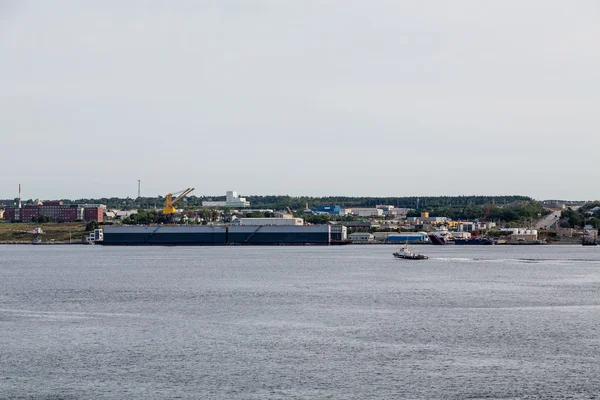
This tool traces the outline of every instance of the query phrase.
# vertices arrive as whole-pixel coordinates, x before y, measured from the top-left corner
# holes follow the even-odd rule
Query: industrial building
[[[384,210],[380,208],[352,208],[351,210],[351,214],[355,216],[366,217],[382,217],[384,214]]]
[[[475,222],[455,222],[457,223],[453,224],[457,231],[460,232],[464,232],[477,231],[478,229],[478,224]]]
[[[370,243],[374,242],[374,235],[368,232],[356,232],[348,235],[348,239],[353,243]]]
[[[122,220],[128,217],[131,217],[132,215],[137,213],[138,211],[137,209],[129,210],[119,210],[113,209],[111,210],[105,210],[104,213],[104,220]]]
[[[21,207],[6,207],[4,216],[5,220],[12,222],[28,222],[36,220],[43,216],[53,222],[59,222],[92,221],[103,222],[104,205],[70,204],[65,204],[61,201],[46,201],[39,204],[22,205]]]
[[[384,232],[378,231],[380,232],[375,232],[373,233],[374,239],[375,241],[382,242],[386,242],[389,235],[392,235],[398,233],[396,232],[392,232],[388,231]]]
[[[423,232],[403,232],[399,233],[396,233],[388,235],[387,240],[388,243],[400,243],[398,244],[407,243],[428,243],[429,239],[427,233]]]
[[[383,210],[383,214],[384,216],[399,217],[406,216],[409,211],[411,211],[410,209],[406,208],[395,208],[387,210]]]
[[[409,211],[411,211],[411,209],[407,208],[397,208],[391,205],[376,205],[376,208],[382,210],[384,216],[394,216],[392,217],[401,216],[406,216]]]
[[[226,201],[203,201],[202,204],[203,207],[232,207],[243,208],[250,207],[250,202],[245,199],[247,198],[239,197],[238,192],[232,191],[226,191]]]
[[[538,241],[538,231],[534,229],[520,228],[504,228],[500,230],[503,232],[510,232],[509,243],[529,242]]]
[[[336,224],[342,225],[350,229],[376,229],[380,227],[380,224],[376,222],[372,221],[371,222],[367,221],[339,221],[341,222],[336,222]]]
[[[443,224],[447,223],[448,219],[447,217],[430,217],[428,212],[421,212],[421,216],[419,217],[407,217],[407,221],[414,224],[421,224],[425,223],[436,224]]]
[[[101,229],[95,229],[94,231],[90,232],[87,238],[85,238],[86,242],[93,244],[96,242],[102,242],[104,237],[103,236],[103,230]]]
[[[312,210],[307,210],[307,213],[311,213],[320,214],[341,215],[344,214],[340,205],[333,205],[331,206],[317,206]]]

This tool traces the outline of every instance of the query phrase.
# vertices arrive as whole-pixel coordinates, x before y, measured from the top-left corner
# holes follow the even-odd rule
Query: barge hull
[[[320,225],[304,226],[164,226],[106,226],[103,231],[104,237],[101,243],[105,245],[134,245],[193,246],[246,245],[329,245],[346,243],[346,228],[342,226]]]

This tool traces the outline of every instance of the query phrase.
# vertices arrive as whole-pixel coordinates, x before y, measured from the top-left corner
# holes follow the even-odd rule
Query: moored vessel
[[[428,234],[428,237],[431,244],[436,245],[445,245],[449,243],[453,243],[453,237],[451,232],[449,232],[447,228],[441,228],[433,232]]]
[[[598,230],[594,229],[591,225],[586,225],[583,230],[582,235],[582,245],[585,246],[597,246]]]
[[[103,230],[103,240],[98,242],[104,245],[132,245],[195,246],[206,245],[210,246],[219,245],[304,245],[308,244],[321,245],[333,245],[348,244],[346,227],[333,225],[287,226],[227,226],[223,225],[207,226],[199,225],[189,226],[155,225],[153,226],[105,226]]]
[[[454,242],[457,245],[495,245],[496,243],[497,242],[492,239],[488,238],[482,238],[460,239],[455,239]]]

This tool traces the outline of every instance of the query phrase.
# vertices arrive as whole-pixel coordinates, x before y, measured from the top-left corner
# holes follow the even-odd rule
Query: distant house
[[[600,206],[597,206],[592,208],[586,212],[586,215],[591,216],[595,214],[600,211]]]
[[[131,216],[132,215],[137,213],[137,210],[113,210],[113,211],[115,214],[114,220],[115,219],[121,220]]]

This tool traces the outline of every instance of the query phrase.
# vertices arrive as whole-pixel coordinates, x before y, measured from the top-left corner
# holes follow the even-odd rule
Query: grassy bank
[[[40,227],[44,233],[38,237],[44,242],[59,241],[68,242],[70,239],[74,241],[80,241],[86,236],[85,229],[85,224],[80,222],[72,223],[10,223],[2,221],[0,224],[0,242],[9,241],[31,241],[33,236],[30,232],[35,228]]]

